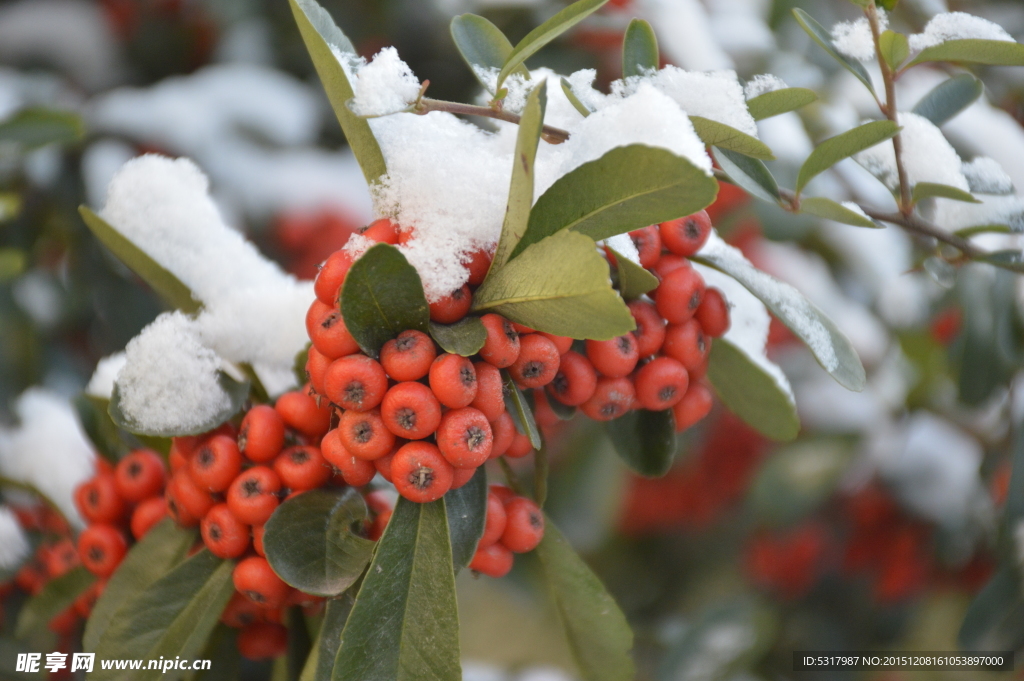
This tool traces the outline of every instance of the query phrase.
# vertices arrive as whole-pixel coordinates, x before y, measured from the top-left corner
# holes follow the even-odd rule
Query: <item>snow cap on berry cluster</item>
[[[98,363],[84,391],[87,395],[107,399],[111,397],[117,375],[126,363],[126,356],[124,352],[117,352],[101,359]]]
[[[848,57],[862,61],[872,61],[876,56],[874,40],[869,22],[866,17],[862,17],[857,20],[839,23],[833,26],[831,33],[833,43],[838,51]],[[880,8],[877,11],[880,33],[888,28],[888,18],[884,10]]]
[[[20,424],[11,428],[0,428],[0,476],[33,486],[53,502],[73,525],[81,528],[83,524],[74,505],[73,496],[75,488],[94,474],[94,456],[92,447],[85,436],[69,401],[58,394],[42,388],[29,388],[17,400],[13,407]],[[5,543],[0,532],[0,547]]]
[[[938,14],[932,17],[921,33],[909,36],[908,40],[910,49],[915,52],[952,40],[975,39],[1014,42],[1013,37],[997,24],[977,16],[961,12],[949,12]]]
[[[0,569],[9,570],[17,568],[28,554],[30,548],[26,537],[13,512],[6,506],[0,506]]]

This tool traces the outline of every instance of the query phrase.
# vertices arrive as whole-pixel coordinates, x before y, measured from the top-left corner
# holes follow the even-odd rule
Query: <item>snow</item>
[[[604,244],[629,260],[640,265],[639,253],[637,248],[628,233],[615,235],[603,240]]]
[[[1010,194],[1014,191],[1012,179],[997,161],[991,158],[980,156],[967,163],[963,163],[961,169],[968,182],[971,193],[1002,195]]]
[[[92,447],[86,437],[68,400],[44,388],[30,388],[20,395],[14,405],[14,411],[19,420],[19,425],[12,428],[0,428],[0,475],[33,486],[54,503],[69,521],[77,527],[84,527],[73,502],[74,488],[94,474],[94,456]]]
[[[903,146],[903,164],[911,187],[919,182],[937,183],[968,191],[969,185],[961,169],[962,163],[956,152],[939,129],[926,118],[910,112],[900,112],[898,118],[902,129],[900,134]],[[854,159],[894,192],[898,189],[899,181],[892,142],[888,140],[855,155]]]
[[[15,515],[7,506],[0,506],[0,570],[11,570],[18,567],[29,554],[30,548],[27,538],[19,524]]]
[[[996,195],[976,194],[975,197],[983,203],[975,204],[944,199],[937,199],[934,217],[935,222],[940,226],[950,231],[954,231],[970,227],[996,225],[1007,225],[1016,233],[1024,232],[1024,200],[1016,195]]]
[[[758,74],[748,81],[744,87],[744,97],[749,100],[766,93],[787,88],[787,84],[780,78],[771,74]]]
[[[126,362],[126,356],[124,352],[117,352],[101,359],[98,363],[90,380],[85,389],[86,395],[107,399],[111,397],[117,375]]]
[[[393,47],[385,47],[367,64],[361,64],[355,71],[356,77],[350,80],[355,96],[350,105],[353,112],[360,116],[377,116],[389,114],[404,110],[415,101],[422,85],[408,66],[399,58],[397,50]],[[352,60],[342,58],[342,64],[350,64]]]
[[[713,70],[734,68],[733,61],[718,43],[707,10],[699,0],[634,0],[629,9],[639,18],[647,20],[654,28],[658,36],[660,49],[670,61],[687,69],[700,70]]]
[[[914,53],[950,40],[977,39],[1013,42],[1013,38],[1001,27],[997,24],[977,16],[961,12],[947,12],[933,16],[922,33],[910,35],[908,39],[910,48]]]
[[[869,21],[865,16],[854,21],[842,22],[834,25],[831,31],[832,40],[837,50],[845,56],[862,61],[872,61],[876,56],[874,41]],[[878,8],[879,32],[884,32],[888,26],[888,18],[884,10]]]
[[[840,203],[843,207],[867,219],[871,219],[870,218],[859,204],[851,201],[844,201]]]

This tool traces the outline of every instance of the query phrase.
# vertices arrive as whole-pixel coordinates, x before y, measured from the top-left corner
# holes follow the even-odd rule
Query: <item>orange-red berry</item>
[[[423,439],[436,431],[441,419],[441,409],[440,404],[431,389],[421,383],[413,382],[403,382],[397,384],[387,391],[381,404],[381,416],[386,427],[398,437],[413,440]]]
[[[634,370],[640,356],[636,338],[631,332],[621,336],[604,341],[590,340],[586,341],[586,354],[595,369],[605,377],[618,378],[626,376]]]
[[[257,556],[251,556],[242,560],[235,566],[232,577],[236,590],[255,603],[266,608],[279,608],[283,606],[289,594],[291,587],[278,577],[265,558]]]
[[[497,314],[484,314],[481,319],[487,333],[485,342],[479,353],[482,358],[489,363],[499,368],[505,368],[510,366],[517,360],[520,350],[520,341],[519,334],[515,329],[511,322]]]
[[[436,435],[437,445],[445,459],[454,467],[460,469],[474,469],[484,463],[490,456],[493,444],[493,435],[490,424],[482,412],[470,406],[446,412],[442,417]]]
[[[514,441],[517,432],[511,415],[505,410],[498,418],[491,422],[493,443],[490,458],[496,458],[505,454]]]
[[[329,256],[320,269],[314,284],[314,291],[318,300],[324,304],[333,307],[337,305],[340,290],[348,271],[353,263],[352,255],[340,248]]]
[[[369,461],[382,457],[391,452],[395,444],[395,436],[386,426],[381,416],[379,408],[364,412],[347,411],[342,414],[337,427],[338,436],[345,449],[354,456]]]
[[[236,518],[247,525],[262,525],[267,521],[279,504],[278,494],[281,488],[281,481],[275,471],[265,466],[256,466],[245,471],[234,480],[226,492],[227,504]]]
[[[597,382],[597,374],[590,360],[586,357],[573,351],[569,351],[561,356],[559,368],[554,378],[547,387],[548,394],[561,403],[570,406],[577,406],[588,400],[593,395]]]
[[[273,467],[284,486],[294,491],[300,491],[313,489],[323,486],[331,477],[332,471],[330,466],[323,456],[319,447],[311,446],[295,446],[285,449],[274,461]]]
[[[469,311],[472,305],[472,294],[467,284],[435,302],[429,304],[430,319],[436,323],[451,324],[463,319]]]
[[[441,404],[453,409],[465,407],[471,404],[477,393],[477,384],[476,373],[472,362],[468,358],[453,354],[445,353],[436,358],[430,367],[429,376],[430,388]]]
[[[113,523],[117,521],[124,515],[127,508],[117,490],[114,474],[110,473],[99,473],[91,479],[80,485],[75,492],[75,502],[79,511],[86,520],[91,523]]]
[[[442,497],[451,487],[454,473],[454,469],[443,456],[437,446],[426,442],[411,442],[402,446],[395,454],[391,464],[392,482],[399,494],[411,501],[422,503],[432,502]]]
[[[386,373],[390,378],[396,381],[414,381],[426,376],[436,356],[436,351],[433,342],[427,334],[417,330],[402,331],[396,338],[385,343],[380,352],[380,362]]]
[[[655,294],[655,302],[658,313],[669,323],[682,323],[692,318],[703,298],[705,287],[704,281],[698,272],[691,267],[677,269],[669,273],[661,282]]]
[[[307,360],[305,366],[305,374],[310,384],[315,392],[321,395],[325,395],[325,378],[326,372],[333,360],[320,352],[312,345],[308,348],[307,355]]]
[[[503,501],[494,491],[489,491],[486,505],[485,528],[478,545],[480,547],[488,546],[499,541],[505,529],[507,518]]]
[[[78,551],[84,566],[91,572],[101,578],[109,577],[116,570],[127,551],[127,540],[119,530],[110,525],[101,523],[89,526],[78,536]]]
[[[580,406],[580,410],[588,417],[597,421],[608,421],[619,417],[632,409],[635,397],[635,391],[633,383],[627,378],[617,378],[603,377],[598,380],[594,395]]]
[[[150,449],[141,449],[132,451],[120,461],[115,469],[114,478],[117,491],[121,498],[132,503],[137,503],[161,493],[166,481],[166,467],[160,455]]]
[[[706,288],[703,300],[694,315],[706,334],[714,338],[720,337],[726,333],[730,327],[729,305],[721,291],[716,288]]]
[[[225,435],[217,435],[204,442],[196,451],[191,458],[189,466],[189,474],[194,482],[200,487],[211,492],[225,491],[242,470],[242,457],[235,439]]]
[[[200,526],[201,534],[205,545],[215,556],[226,559],[231,559],[239,557],[248,549],[250,538],[250,531],[248,526],[237,519],[225,502],[212,507],[202,520]]]
[[[261,463],[272,460],[281,450],[284,444],[285,436],[285,423],[278,411],[267,405],[255,405],[248,411],[242,421],[237,441],[239,450],[251,461]]]
[[[162,495],[148,499],[138,504],[132,514],[130,527],[133,537],[139,541],[150,529],[167,515],[167,501]]]
[[[492,421],[498,418],[505,410],[503,381],[499,369],[490,364],[481,361],[473,364],[476,375],[477,389],[476,395],[470,405],[479,410],[487,417],[488,421]]]
[[[313,345],[319,352],[332,359],[352,354],[359,350],[358,345],[352,336],[348,331],[341,313],[337,306],[327,305],[318,300],[314,300],[309,309],[306,316],[306,327],[308,335]]]
[[[629,303],[628,305],[637,327],[632,333],[636,339],[639,357],[645,357],[655,354],[660,350],[665,338],[665,322],[658,313],[654,305],[646,301],[637,300]]]
[[[325,387],[328,399],[342,408],[360,411],[367,411],[379,405],[388,387],[387,375],[380,363],[367,356],[359,354],[342,358],[332,363],[325,376]]]
[[[516,432],[510,444],[503,455],[509,458],[521,458],[526,456],[534,449],[528,436],[522,433]]]
[[[316,399],[304,391],[291,391],[280,396],[273,407],[286,425],[308,437],[319,438],[329,429],[331,416],[330,406],[325,399],[318,405]]]
[[[483,249],[479,249],[469,254],[469,261],[466,265],[469,273],[468,284],[471,286],[478,286],[483,283],[490,268],[493,256]]]
[[[269,622],[254,622],[243,627],[237,636],[236,643],[239,653],[247,659],[257,661],[276,658],[286,654],[288,649],[288,631],[283,625]]]
[[[515,553],[524,553],[532,550],[539,544],[543,537],[545,524],[543,514],[535,502],[524,497],[516,497],[505,503],[506,525],[500,539],[501,544]]]
[[[707,212],[703,210],[692,215],[661,223],[659,227],[662,242],[667,249],[674,254],[682,256],[690,256],[696,254],[707,240],[712,228],[711,221]]]
[[[681,363],[670,357],[658,357],[646,364],[637,372],[634,382],[637,402],[645,409],[652,411],[659,411],[670,408],[680,401],[686,393],[689,382],[688,373]]]
[[[650,268],[655,264],[661,255],[662,249],[662,241],[657,227],[653,225],[629,232],[629,236],[637,249],[641,266],[645,268]]]
[[[504,577],[512,568],[514,560],[513,553],[499,542],[485,546],[479,547],[468,567],[477,572],[496,578]]]
[[[711,339],[705,335],[699,322],[695,318],[681,324],[672,324],[667,327],[665,341],[662,348],[663,354],[677,360],[689,371],[697,369],[708,357],[711,347]]]
[[[695,424],[706,416],[710,412],[713,402],[712,392],[703,384],[694,382],[689,387],[683,398],[673,408],[673,413],[675,420],[675,427],[677,432],[682,432]]]
[[[556,345],[550,339],[538,334],[528,334],[520,337],[520,351],[516,360],[509,368],[509,372],[516,383],[526,388],[540,388],[551,382],[555,377],[558,371],[560,359],[560,354]]]

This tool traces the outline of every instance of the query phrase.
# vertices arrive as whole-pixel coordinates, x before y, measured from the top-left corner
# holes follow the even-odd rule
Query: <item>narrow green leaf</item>
[[[511,257],[516,258],[525,248],[561,230],[568,229],[582,232],[596,241],[612,236],[695,213],[710,204],[716,197],[718,186],[714,178],[688,160],[663,149],[636,144],[610,150],[597,160],[586,163],[560,178],[538,199],[531,212],[528,228]]]
[[[628,25],[624,35],[622,53],[622,69],[623,79],[632,76],[641,76],[658,69],[660,65],[660,54],[656,35],[650,24],[645,20],[634,18]]]
[[[331,47],[335,48],[344,55],[355,56],[355,51],[351,43],[334,22],[329,13],[314,0],[288,0],[301,35],[350,147],[360,165],[366,181],[371,184],[377,182],[387,171],[384,157],[367,121],[355,115],[348,107],[347,102],[355,96],[342,66]]]
[[[634,329],[636,324],[622,299],[611,286],[608,263],[598,252],[593,240],[577,232],[562,231],[529,247],[499,270],[492,272],[474,295],[474,309],[496,312],[515,322],[552,334],[579,338],[604,340],[616,337]]]
[[[652,273],[615,250],[609,248],[614,255],[616,262],[619,290],[624,299],[631,301],[651,291],[658,286],[659,281]]]
[[[234,589],[232,582],[233,562],[219,559],[204,549],[179,565],[122,606],[101,638],[96,653],[98,659],[120,659],[195,658],[204,647]],[[98,680],[121,679],[135,681],[154,681],[162,676],[161,670],[126,671],[96,669],[91,678]]]
[[[942,184],[926,182],[919,182],[913,186],[912,200],[915,204],[922,200],[929,198],[938,197],[964,202],[977,204],[982,202],[968,192],[952,186]]]
[[[782,89],[766,92],[747,101],[747,108],[754,120],[761,120],[786,113],[800,108],[817,100],[818,96],[814,91],[806,88],[782,88]]]
[[[895,70],[904,62],[909,54],[909,47],[907,38],[905,35],[889,30],[885,30],[881,35],[879,39],[879,46],[883,58],[890,69]]]
[[[344,629],[332,676],[335,681],[461,681],[458,631],[459,627],[452,556],[444,499],[421,505],[400,497],[380,542]]]
[[[85,132],[85,126],[81,116],[72,112],[38,108],[27,108],[19,111],[0,123],[0,144],[13,145],[23,151],[29,151],[50,144],[67,144],[83,139]]]
[[[151,287],[164,301],[170,307],[190,314],[198,311],[202,304],[193,297],[191,290],[177,278],[135,245],[112,226],[84,205],[79,207],[79,211],[85,223],[97,238],[123,263]]]
[[[512,52],[513,47],[501,30],[486,18],[473,14],[463,14],[453,17],[450,24],[450,32],[453,40],[463,59],[484,87],[489,89],[492,85],[481,78],[484,72],[492,70],[499,71]],[[529,71],[523,64],[512,72],[530,79]]]
[[[849,58],[839,53],[832,42],[829,32],[806,12],[798,8],[794,8],[792,12],[797,21],[813,40],[842,66],[852,73],[857,78],[874,94],[874,89],[868,72],[860,62]]]
[[[313,649],[300,677],[300,681],[326,681],[330,679],[338,649],[340,645],[342,632],[354,602],[354,595],[351,589],[340,598],[327,600],[324,615]]]
[[[894,137],[901,130],[891,121],[886,120],[868,123],[826,140],[819,144],[805,161],[800,170],[795,188],[798,193],[815,177],[842,160]]]
[[[665,475],[674,463],[676,451],[675,425],[672,409],[657,412],[642,409],[631,411],[621,417],[606,423],[606,430],[621,459],[635,472],[646,477],[660,477]]]
[[[542,445],[541,435],[532,410],[525,396],[515,384],[507,370],[502,370],[504,385],[503,393],[507,410],[512,418],[518,431],[528,437],[534,449],[539,449]]]
[[[586,105],[582,103],[573,91],[568,81],[563,77],[560,82],[564,94],[576,110],[584,117],[588,117],[592,112]]]
[[[497,87],[500,89],[506,78],[530,57],[559,36],[570,29],[605,4],[609,0],[578,0],[562,10],[526,35],[513,49],[506,59],[498,76]]]
[[[280,578],[290,585],[307,593],[328,597],[338,596],[358,579],[370,559],[375,543],[353,533],[353,529],[367,517],[367,510],[362,496],[353,488],[339,489],[322,488],[305,492],[281,504],[266,523],[263,541],[267,560]]]
[[[938,127],[942,125],[957,115],[980,97],[984,89],[983,83],[971,74],[963,73],[946,80],[935,87],[914,106],[912,112],[926,118]]]
[[[474,355],[482,348],[486,340],[486,329],[478,317],[468,316],[453,324],[447,325],[430,322],[429,327],[431,336],[446,352],[467,357]]]
[[[800,212],[809,214],[818,217],[850,225],[874,229],[885,227],[858,212],[829,199],[820,197],[810,197],[801,199],[800,206]]]
[[[707,118],[690,115],[690,120],[697,135],[706,146],[715,146],[758,159],[771,160],[775,158],[770,148],[758,139],[722,123]]]
[[[41,591],[26,602],[19,612],[15,630],[16,638],[23,639],[34,633],[44,631],[51,620],[57,615],[71,606],[75,600],[79,596],[95,582],[95,576],[83,567],[79,566],[48,582]]]
[[[469,482],[457,489],[449,491],[445,496],[445,504],[451,544],[453,564],[456,574],[469,564],[476,550],[478,543],[484,532],[488,490],[486,471],[484,466],[480,466]]]
[[[519,125],[510,186],[504,222],[489,273],[500,269],[510,258],[517,245],[527,230],[534,196],[534,165],[542,128],[547,101],[546,82],[543,82],[532,90],[529,96]]]
[[[767,167],[762,161],[725,149],[720,149],[716,147],[713,151],[715,157],[724,172],[739,186],[757,198],[773,203],[778,203],[780,199],[780,192],[776,181]]]
[[[1024,596],[1016,566],[1007,565],[997,572],[971,603],[966,612],[958,636],[958,644],[962,650],[1018,650],[1024,643]]]
[[[1008,271],[1020,273],[1024,273],[1024,253],[1018,250],[999,250],[987,254],[979,258],[979,260]]]
[[[544,575],[564,629],[571,651],[584,681],[631,681],[636,673],[630,652],[633,642],[633,634],[624,615],[598,578],[575,552],[562,534],[548,518],[543,539],[536,551],[544,570]]]
[[[133,546],[107,584],[92,610],[83,635],[83,649],[94,653],[104,633],[124,604],[136,598],[180,562],[197,539],[196,531],[179,528],[170,518],[165,518],[156,525],[138,542]]]
[[[763,435],[777,441],[793,440],[799,432],[799,422],[794,401],[768,373],[728,340],[720,338],[713,341],[707,375],[716,393],[729,410]]]
[[[340,296],[340,306],[346,327],[366,354],[376,358],[384,343],[410,328],[429,333],[429,310],[418,273],[398,249],[391,245],[381,243],[372,247],[352,265],[346,277]]]
[[[923,62],[935,61],[975,63],[987,65],[1016,66],[1024,66],[1024,45],[1014,42],[977,39],[964,39],[960,40],[950,40],[922,50],[907,66],[912,66]]]
[[[229,399],[224,409],[211,415],[203,422],[189,429],[156,429],[148,428],[140,424],[123,411],[120,402],[119,387],[115,384],[108,407],[108,414],[118,427],[133,434],[147,436],[168,437],[199,434],[210,430],[227,421],[241,409],[249,395],[249,383],[236,381],[224,372],[218,372],[218,381],[220,386]]]

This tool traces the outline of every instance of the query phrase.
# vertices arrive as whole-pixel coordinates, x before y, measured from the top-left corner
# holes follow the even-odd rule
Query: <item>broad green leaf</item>
[[[0,283],[9,281],[21,275],[26,268],[27,262],[27,255],[25,251],[15,248],[0,248]]]
[[[325,607],[324,616],[310,655],[300,677],[300,681],[326,681],[330,679],[338,649],[340,645],[342,632],[354,602],[354,596],[351,589],[340,598],[328,600]]]
[[[190,289],[177,278],[135,245],[112,226],[84,205],[79,207],[79,211],[85,223],[97,238],[123,263],[151,287],[164,301],[169,307],[188,313],[193,313],[199,310],[201,303],[194,298]]]
[[[797,21],[813,40],[842,66],[852,73],[857,78],[874,94],[874,89],[868,72],[860,62],[847,57],[839,52],[833,43],[829,32],[806,12],[798,8],[794,8],[792,12]]]
[[[819,197],[801,198],[800,207],[800,212],[846,224],[855,226],[875,229],[885,227],[858,212],[830,199]]]
[[[513,49],[506,59],[498,76],[497,88],[500,89],[506,78],[525,62],[531,56],[562,34],[570,29],[605,4],[609,0],[578,0],[562,10],[526,35]]]
[[[267,560],[279,577],[290,585],[307,593],[328,597],[338,596],[356,581],[362,573],[373,552],[374,542],[354,534],[353,529],[364,521],[367,515],[365,503],[361,495],[353,488],[339,489],[324,488],[305,492],[281,504],[266,523],[263,542]]]
[[[419,275],[398,249],[391,245],[381,243],[372,247],[352,265],[346,277],[340,296],[340,306],[346,327],[366,354],[376,358],[383,344],[405,330],[412,329],[429,332],[429,310]]]
[[[484,87],[488,88],[492,86],[481,78],[481,71],[500,70],[514,48],[501,30],[486,18],[473,14],[462,14],[453,18],[450,24],[450,31],[453,41],[464,60]],[[512,72],[529,79],[530,73],[523,64]]]
[[[387,171],[383,154],[366,120],[355,115],[348,107],[347,102],[354,98],[354,93],[343,68],[332,48],[336,48],[344,57],[355,56],[355,51],[351,43],[334,22],[329,13],[314,0],[288,0],[301,35],[332,107],[339,121],[347,141],[361,168],[367,182],[374,185]]]
[[[782,89],[766,92],[747,101],[747,108],[754,120],[761,120],[786,113],[800,108],[817,100],[818,96],[814,91],[806,88],[782,88]]]
[[[749,500],[751,509],[760,522],[777,525],[790,525],[801,520],[832,498],[853,457],[853,453],[848,442],[839,438],[816,438],[795,443],[776,452],[763,463],[750,488]]]
[[[161,577],[181,562],[198,537],[195,531],[179,528],[171,518],[165,518],[156,525],[138,542],[131,548],[117,570],[110,578],[103,592],[95,604],[86,625],[83,636],[83,649],[94,653],[104,633],[111,624],[116,614],[124,604],[136,598]]]
[[[982,202],[968,192],[952,186],[942,184],[926,182],[919,182],[913,186],[912,200],[915,204],[922,200],[929,198],[938,197],[964,202],[977,204]]]
[[[201,434],[208,431],[227,421],[240,410],[249,397],[249,382],[238,382],[222,371],[218,373],[218,383],[229,399],[224,409],[211,415],[203,422],[189,429],[154,429],[143,426],[123,411],[120,402],[119,387],[115,384],[108,407],[108,414],[118,427],[135,435],[166,437]]]
[[[447,352],[467,357],[474,355],[482,348],[486,340],[486,330],[479,317],[467,316],[458,322],[448,325],[429,322],[430,336]]]
[[[612,236],[695,213],[710,204],[716,197],[718,186],[714,178],[688,160],[663,149],[636,144],[610,150],[598,159],[584,164],[559,179],[538,199],[531,212],[528,229],[511,256],[516,258],[525,248],[561,230],[568,229],[582,232],[596,241]]]
[[[525,396],[515,384],[507,370],[501,370],[504,384],[503,393],[507,410],[512,418],[517,430],[528,437],[534,449],[539,449],[542,445],[542,439],[533,412]]]
[[[666,474],[674,463],[676,451],[675,425],[672,409],[654,412],[643,409],[637,409],[606,423],[606,430],[621,459],[635,472],[646,477],[660,477]]]
[[[706,146],[715,146],[758,159],[771,160],[775,158],[770,148],[758,139],[722,123],[707,118],[690,115],[690,120],[697,135]]]
[[[762,161],[725,149],[720,149],[716,147],[713,151],[715,157],[722,169],[732,181],[752,195],[765,201],[777,204],[780,199],[780,192],[776,181],[767,167]]]
[[[474,310],[495,312],[513,321],[547,333],[578,338],[604,340],[616,337],[634,329],[636,324],[624,302],[611,286],[608,263],[598,252],[592,239],[574,231],[562,231],[528,247],[517,257],[498,270],[492,272],[474,295]]]
[[[642,76],[659,68],[660,64],[660,56],[657,39],[654,31],[650,24],[645,20],[634,18],[628,25],[624,35],[622,51],[622,69],[623,79],[632,76]]]
[[[186,677],[187,681],[218,681],[224,679],[238,679],[241,663],[241,655],[238,649],[237,640],[237,630],[218,622],[211,635],[206,646],[199,657],[203,660],[209,660],[211,668],[197,671]]]
[[[795,439],[800,427],[795,404],[791,396],[778,385],[774,378],[736,346],[724,338],[713,340],[707,376],[717,395],[728,408],[745,422],[766,437],[780,442]]]
[[[924,62],[933,61],[960,62],[1007,66],[1024,66],[1024,45],[1015,42],[977,39],[948,40],[923,50],[907,66],[911,66]]]
[[[573,106],[581,115],[585,117],[589,116],[593,112],[586,105],[582,103],[573,91],[568,81],[563,77],[560,82],[562,90],[566,97]]]
[[[633,681],[635,673],[634,664],[629,652],[633,643],[633,635],[626,618],[598,578],[575,552],[560,531],[547,518],[544,538],[535,551],[542,565],[545,578],[565,632],[570,649],[584,681]]]
[[[826,140],[819,144],[805,161],[800,170],[795,188],[798,194],[812,179],[842,160],[894,137],[901,130],[894,122],[886,120],[868,123]]]
[[[1015,565],[1007,565],[997,572],[971,603],[964,616],[957,642],[962,650],[1018,650],[1024,643],[1024,595],[1022,591],[1019,573]]]
[[[542,128],[547,101],[546,82],[543,82],[531,91],[524,109],[518,130],[509,192],[505,216],[498,244],[492,262],[489,273],[499,270],[510,258],[517,245],[527,230],[534,196],[534,165]]]
[[[83,393],[75,398],[73,404],[83,429],[98,452],[110,463],[116,464],[118,460],[131,449],[122,438],[119,430],[112,420],[108,412],[109,400]]]
[[[614,255],[616,262],[619,290],[623,298],[627,300],[633,300],[651,291],[658,286],[659,281],[652,273],[615,250],[609,248]]]
[[[941,126],[969,106],[981,96],[984,87],[981,81],[970,74],[963,73],[948,79],[936,86],[915,105],[912,112],[926,118],[937,126]]]
[[[0,123],[0,145],[14,145],[22,151],[29,151],[50,144],[67,144],[83,139],[85,132],[85,126],[81,117],[76,113],[39,108],[25,108]]]
[[[196,658],[205,645],[234,590],[232,582],[233,562],[219,559],[205,549],[180,564],[121,607],[101,638],[96,651],[97,659],[117,659]],[[96,669],[90,678],[98,680],[121,679],[135,681],[154,681],[161,677],[161,670],[145,670],[141,671]]]
[[[41,591],[26,602],[19,612],[14,634],[18,639],[23,639],[34,633],[45,630],[51,620],[57,615],[71,606],[77,597],[89,588],[95,581],[95,576],[83,567],[79,566],[48,582]]]
[[[428,504],[419,504],[400,498],[377,549],[344,628],[332,676],[337,681],[462,681],[459,646],[459,627],[452,556],[444,498]]]
[[[488,488],[485,466],[480,466],[469,482],[455,490],[450,490],[444,497],[452,551],[453,564],[456,574],[471,561],[484,530],[486,515]]]
[[[884,60],[891,70],[896,70],[904,62],[909,54],[909,47],[907,37],[904,35],[890,30],[886,30],[880,35],[879,42],[880,51]]]
[[[300,606],[289,606],[287,610],[287,615],[284,623],[287,628],[287,649],[285,657],[286,675],[287,681],[299,681],[305,665],[311,654],[312,642],[306,619]]]

